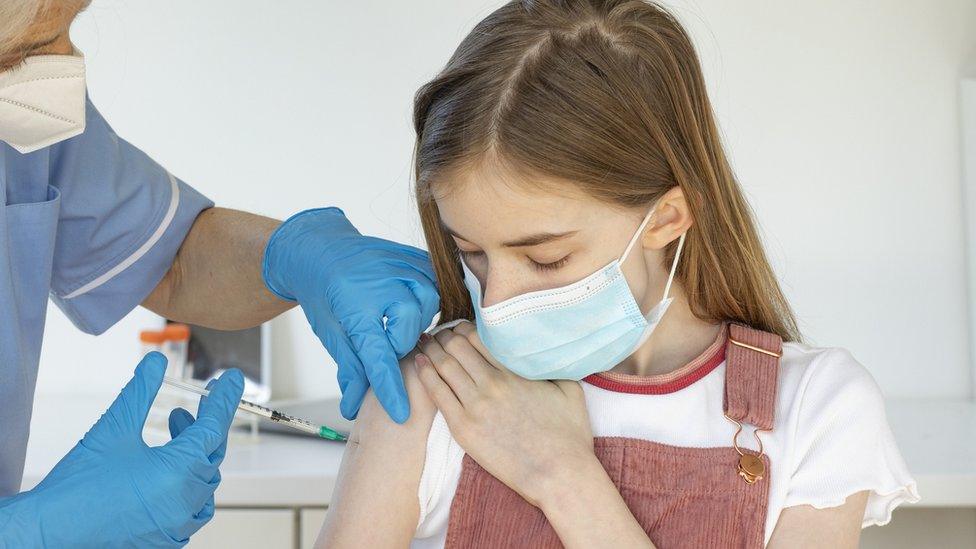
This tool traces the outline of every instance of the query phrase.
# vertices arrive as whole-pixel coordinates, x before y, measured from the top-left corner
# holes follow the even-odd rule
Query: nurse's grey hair
[[[0,5],[0,56],[9,53],[10,48],[15,47],[35,19],[47,6],[52,0],[1,0]]]

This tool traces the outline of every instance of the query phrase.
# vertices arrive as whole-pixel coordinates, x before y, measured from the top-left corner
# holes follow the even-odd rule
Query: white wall
[[[889,396],[967,396],[971,393],[960,176],[959,77],[965,59],[976,52],[976,3],[967,0],[775,2],[702,0],[672,3],[697,40],[713,100],[738,173],[765,230],[770,254],[810,341],[849,348],[871,370]],[[74,41],[87,55],[91,96],[117,131],[222,205],[280,217],[310,206],[340,205],[363,232],[420,245],[422,240],[410,195],[411,103],[414,90],[437,71],[473,24],[500,3],[483,0],[404,2],[277,1],[233,0],[147,2],[96,0],[73,28]],[[53,306],[42,358],[38,395],[72,392],[115,393],[138,358],[137,330],[153,321],[151,313],[136,311],[99,339],[79,335]],[[276,323],[278,382],[286,395],[336,394],[333,365],[296,310]]]

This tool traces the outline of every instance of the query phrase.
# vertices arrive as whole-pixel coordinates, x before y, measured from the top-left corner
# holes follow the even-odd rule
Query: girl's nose
[[[479,277],[482,289],[483,307],[487,307],[504,301],[518,294],[517,277],[510,273],[507,274],[499,269],[489,269],[488,273]]]

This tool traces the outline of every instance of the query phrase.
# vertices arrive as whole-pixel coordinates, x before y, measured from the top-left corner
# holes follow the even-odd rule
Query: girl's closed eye
[[[568,254],[554,261],[540,261],[527,256],[527,258],[532,267],[540,271],[553,271],[565,267],[569,261],[571,254]],[[460,258],[467,262],[474,262],[484,258],[485,252],[478,250],[464,250],[459,248],[458,251]]]
[[[565,266],[568,262],[571,254],[567,254],[567,255],[555,261],[549,262],[542,262],[529,258],[530,261],[537,270],[544,271],[552,271],[557,270]]]

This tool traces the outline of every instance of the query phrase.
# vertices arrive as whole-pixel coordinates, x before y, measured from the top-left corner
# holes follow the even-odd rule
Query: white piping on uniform
[[[171,200],[167,211],[156,230],[142,246],[114,267],[97,278],[63,297],[63,299],[71,299],[77,297],[97,288],[110,280],[140,259],[160,240],[174,218],[178,208],[180,191],[177,181],[172,174],[168,174],[171,185]]]

